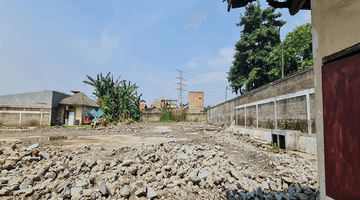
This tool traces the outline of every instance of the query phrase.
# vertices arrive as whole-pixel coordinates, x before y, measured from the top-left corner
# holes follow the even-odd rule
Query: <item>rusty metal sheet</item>
[[[324,139],[325,166],[326,195],[334,199],[360,199],[360,54],[327,64],[322,67],[322,81],[323,103]]]

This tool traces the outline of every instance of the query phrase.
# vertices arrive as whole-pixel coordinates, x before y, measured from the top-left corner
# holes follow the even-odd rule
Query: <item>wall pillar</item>
[[[274,102],[274,126],[276,132],[277,129],[277,121],[276,106],[276,97],[273,102]]]
[[[308,135],[311,136],[312,132],[311,134],[312,129],[311,131],[311,125],[310,110],[310,102],[309,91],[307,91],[306,94],[306,99],[307,115],[308,131]]]
[[[19,121],[19,126],[21,126],[22,114],[22,112],[20,112]]]
[[[235,109],[236,120],[235,125],[238,125],[238,116],[237,109]]]
[[[42,125],[43,117],[43,113],[41,113],[40,124],[41,127]]]
[[[256,104],[256,126],[258,130],[258,104]]]

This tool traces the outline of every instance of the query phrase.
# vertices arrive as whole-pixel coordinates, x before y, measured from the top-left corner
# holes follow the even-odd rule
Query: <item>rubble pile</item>
[[[87,146],[70,148],[61,148],[50,146],[41,146],[37,143],[30,146],[23,146],[21,142],[11,143],[2,143],[0,150],[0,195],[1,199],[103,199],[273,199],[277,200],[286,199],[319,199],[317,180],[316,164],[305,159],[289,156],[285,154],[252,153],[253,161],[240,163],[236,162],[226,153],[224,148],[219,145],[191,141],[193,142],[172,142],[149,145],[144,144],[136,147],[124,147],[109,151],[109,155],[98,159],[92,156],[94,152],[104,150]],[[244,143],[245,147],[250,146],[250,144]],[[253,151],[254,146],[247,148]],[[255,164],[258,160],[262,164]]]

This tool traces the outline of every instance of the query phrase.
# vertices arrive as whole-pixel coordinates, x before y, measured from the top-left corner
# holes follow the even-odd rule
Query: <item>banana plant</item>
[[[138,95],[137,91],[138,87],[137,85],[125,80],[120,80],[120,75],[114,82],[113,76],[109,73],[104,77],[101,73],[97,75],[96,79],[86,75],[88,80],[82,81],[86,84],[93,86],[94,90],[93,94],[98,98],[97,102],[98,102],[103,113],[109,117],[108,119],[114,121],[118,121],[119,119],[132,117],[136,120],[138,120],[142,114],[141,110],[139,108],[140,103],[145,102],[141,98],[142,94]]]

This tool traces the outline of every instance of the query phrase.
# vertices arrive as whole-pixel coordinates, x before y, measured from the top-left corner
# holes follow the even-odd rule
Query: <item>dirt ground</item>
[[[287,154],[310,160],[312,162],[316,162],[316,156],[311,155],[299,152],[287,152],[283,150],[277,151],[268,147],[265,142],[251,139],[247,137],[235,135],[235,134],[226,130],[226,127],[222,127],[205,123],[182,122],[178,123],[137,123],[129,125],[116,126],[112,126],[99,130],[93,130],[90,128],[66,128],[62,127],[56,128],[38,128],[27,130],[22,130],[18,132],[1,130],[0,135],[0,141],[19,141],[26,145],[38,143],[42,146],[51,146],[65,148],[78,148],[86,146],[95,150],[99,149],[103,150],[96,154],[96,159],[103,159],[117,149],[124,147],[134,147],[144,145],[158,144],[172,141],[179,142],[183,144],[196,144],[203,143],[220,146],[224,152],[225,152],[235,161],[240,164],[254,164],[259,165],[259,169],[267,170],[263,163],[269,160],[267,154]],[[244,144],[250,144],[251,148],[244,147]],[[257,163],[253,163],[254,159],[256,159]],[[93,154],[88,156],[94,156]]]

